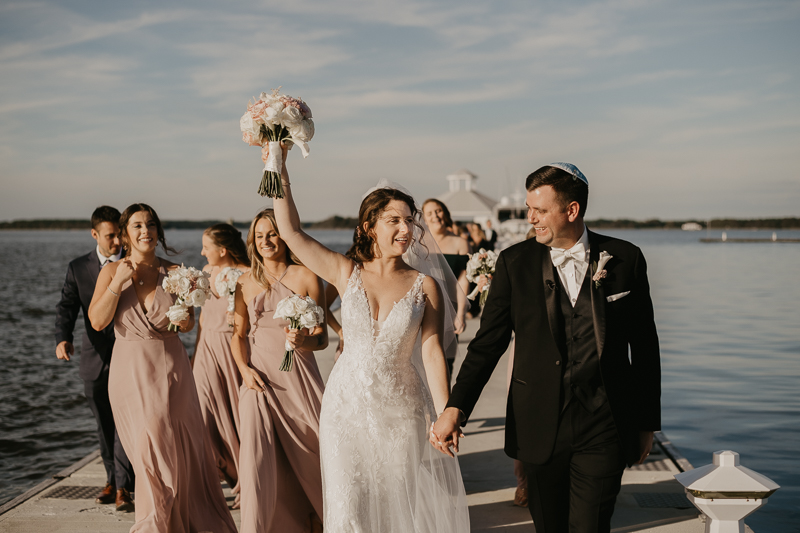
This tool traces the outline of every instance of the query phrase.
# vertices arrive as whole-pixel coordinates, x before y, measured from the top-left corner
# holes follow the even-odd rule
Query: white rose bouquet
[[[307,104],[300,98],[279,94],[280,87],[269,94],[262,92],[258,100],[248,104],[247,110],[240,120],[240,128],[245,142],[252,146],[263,146],[269,143],[269,153],[266,162],[259,191],[259,195],[274,198],[283,198],[283,190],[280,178],[282,163],[282,151],[279,143],[285,140],[290,142],[289,149],[294,144],[299,146],[304,158],[309,154],[308,142],[313,138],[315,130],[311,111]]]
[[[471,255],[466,268],[466,275],[468,280],[472,283],[477,283],[481,275],[487,276],[487,282],[480,291],[480,298],[479,302],[482,307],[485,303],[491,283],[489,276],[494,274],[498,254],[491,250],[488,251],[481,248],[478,252]],[[478,295],[479,289],[477,286],[468,296],[471,301]]]
[[[169,331],[179,331],[178,323],[189,317],[188,307],[192,306],[202,307],[210,296],[210,274],[191,267],[186,267],[182,264],[180,268],[170,271],[168,276],[163,279],[162,289],[169,294],[175,294],[177,298],[175,304],[169,308],[166,315],[170,320]]]
[[[278,319],[290,320],[290,329],[312,328],[324,322],[325,313],[322,307],[317,305],[315,301],[309,296],[304,297],[297,295],[292,295],[280,301],[276,307],[276,311],[273,318]],[[293,366],[293,362],[294,350],[289,347],[288,340],[285,345],[285,356],[278,370],[290,372]]]
[[[216,279],[215,287],[219,296],[227,298],[228,302],[227,310],[228,316],[228,325],[232,327],[231,315],[235,309],[235,292],[238,278],[244,273],[240,270],[233,267],[226,267],[219,272]]]

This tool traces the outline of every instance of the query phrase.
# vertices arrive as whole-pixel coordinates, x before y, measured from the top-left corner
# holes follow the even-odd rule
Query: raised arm
[[[299,216],[293,198],[289,176],[286,166],[286,146],[282,145],[284,149],[283,154],[282,181],[284,193],[284,199],[274,199],[273,206],[280,235],[294,254],[299,258],[302,263],[317,275],[336,286],[340,294],[344,293],[348,279],[354,267],[354,262],[342,255],[332,251],[302,231]]]
[[[132,278],[134,271],[130,259],[126,257],[119,261],[106,265],[99,274],[91,303],[88,311],[89,319],[93,328],[100,332],[113,321],[119,300],[119,295],[125,282]]]

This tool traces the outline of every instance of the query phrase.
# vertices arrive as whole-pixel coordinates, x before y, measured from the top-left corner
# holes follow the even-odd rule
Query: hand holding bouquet
[[[247,110],[240,120],[240,126],[243,136],[243,141],[252,146],[260,146],[269,145],[269,153],[265,166],[259,191],[259,195],[274,198],[283,198],[283,190],[280,178],[282,165],[280,141],[288,141],[290,149],[293,143],[299,146],[304,158],[309,155],[308,142],[313,138],[315,130],[310,108],[302,99],[279,94],[280,87],[269,94],[262,92],[258,100],[248,104]]]
[[[290,329],[296,330],[303,328],[311,329],[315,326],[324,323],[325,313],[322,307],[318,306],[314,300],[308,296],[304,297],[297,295],[292,295],[280,301],[276,307],[276,311],[273,318],[290,320]],[[285,356],[278,370],[290,372],[293,366],[293,361],[294,351],[287,341],[285,345]]]
[[[162,288],[167,294],[175,294],[177,298],[175,304],[169,308],[166,315],[170,320],[169,331],[179,331],[179,323],[189,318],[188,306],[202,307],[211,295],[209,278],[210,274],[191,267],[185,267],[182,263],[181,267],[170,271],[163,281]]]
[[[490,276],[494,274],[498,254],[490,250],[481,249],[476,253],[472,254],[467,264],[466,273],[467,280],[473,283],[477,283],[481,275],[486,276],[487,280],[486,284],[482,287],[476,287],[467,297],[473,301],[480,291],[480,298],[479,302],[482,307],[485,303],[491,282]]]
[[[227,312],[228,325],[233,327],[233,313],[235,309],[235,292],[238,278],[244,273],[240,270],[232,267],[224,267],[219,273],[216,278],[215,287],[220,298],[227,298],[228,301]]]

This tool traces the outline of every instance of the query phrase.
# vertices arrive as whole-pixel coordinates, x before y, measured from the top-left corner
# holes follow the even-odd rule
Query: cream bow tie
[[[584,262],[586,261],[586,251],[583,243],[578,243],[568,250],[555,249],[551,248],[550,253],[554,266],[558,267],[569,260]]]

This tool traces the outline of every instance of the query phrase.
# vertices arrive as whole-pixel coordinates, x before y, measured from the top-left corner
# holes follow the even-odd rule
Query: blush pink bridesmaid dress
[[[114,322],[116,338],[110,369],[109,394],[119,436],[136,474],[135,495],[135,523],[130,532],[195,533],[209,531],[216,533],[236,533],[236,528],[227,506],[219,481],[209,438],[204,426],[189,359],[177,333],[168,331],[169,320],[164,315],[176,298],[164,292],[161,285],[166,272],[162,265],[154,299],[147,313],[139,303],[132,281],[126,282],[121,291]]]
[[[220,298],[212,295],[202,308],[202,317],[203,325],[198,339],[194,358],[193,371],[203,419],[211,440],[215,461],[221,477],[226,480],[238,500],[239,422],[239,391],[242,381],[231,351],[232,330],[227,321],[228,298]]]
[[[285,333],[283,328],[289,326],[289,321],[273,319],[277,303],[294,293],[276,279],[269,290],[256,295],[248,305],[250,325],[250,364],[259,373],[267,388],[265,394],[242,386],[240,394],[240,444],[241,533],[286,533],[310,531],[312,519],[321,524],[322,511],[322,487],[319,450],[319,416],[324,385],[313,352],[295,349],[294,367],[291,372],[278,371],[284,355]]]

